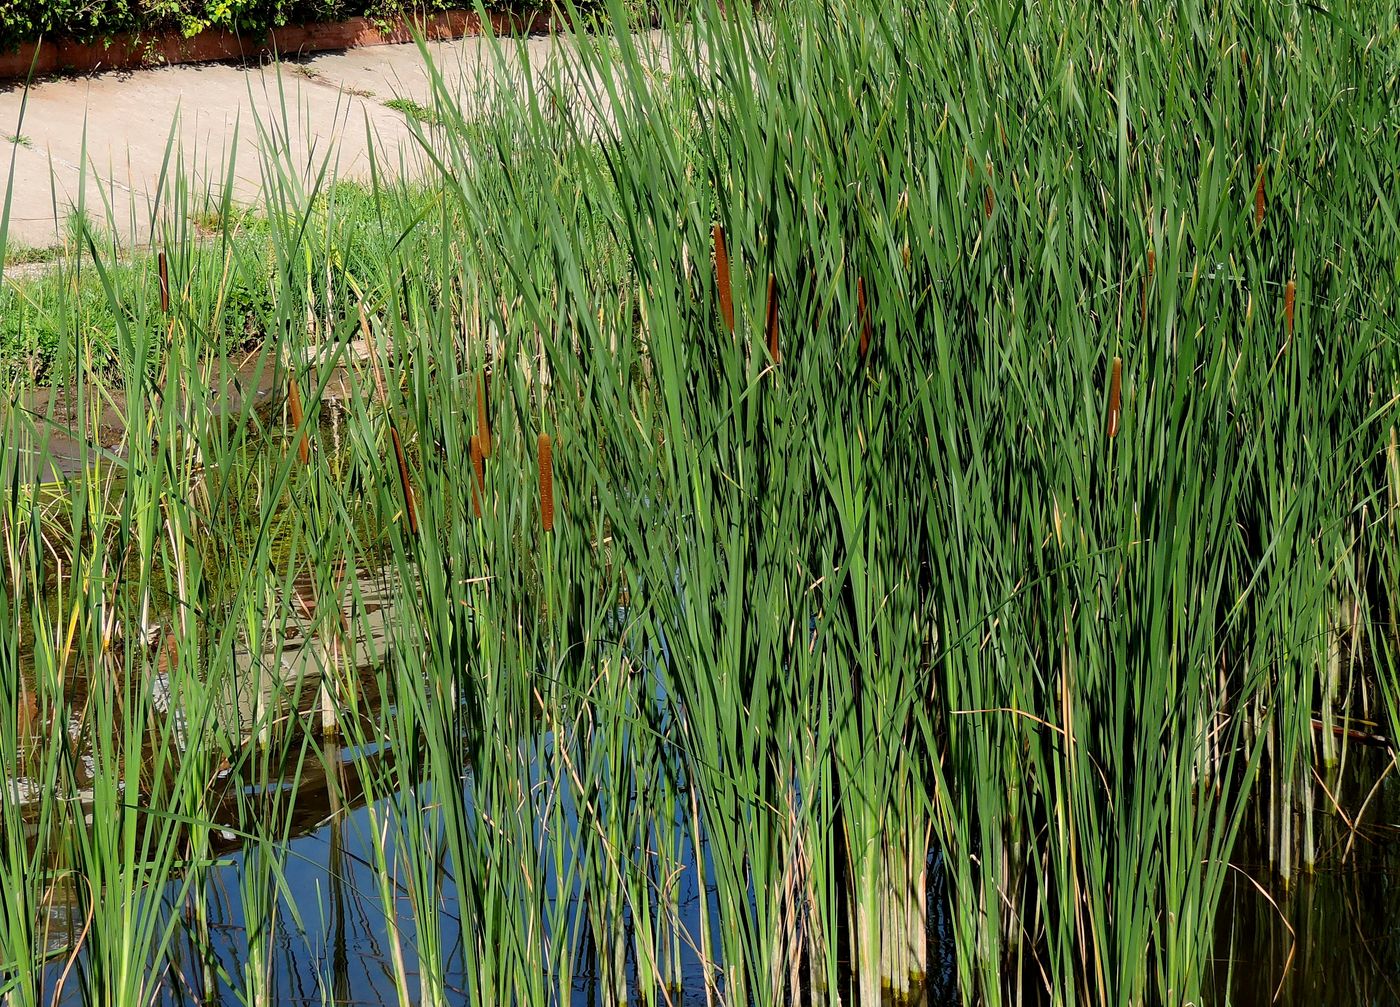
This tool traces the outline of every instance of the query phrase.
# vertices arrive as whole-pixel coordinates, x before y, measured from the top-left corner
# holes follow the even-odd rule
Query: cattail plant
[[[293,372],[288,378],[288,406],[292,425],[297,434],[297,451],[299,460],[303,466],[308,465],[310,460],[309,441],[306,433],[302,429],[304,417],[299,385]]]
[[[1107,436],[1111,439],[1116,437],[1119,431],[1121,408],[1121,378],[1122,362],[1120,357],[1114,357],[1112,364],[1108,406],[1107,427]]]
[[[1255,218],[1256,226],[1262,225],[1265,215],[1267,202],[1264,172],[1264,165],[1260,164],[1258,171],[1255,193]]]
[[[165,251],[161,250],[158,254],[157,262],[158,266],[158,275],[161,311],[164,315],[170,313],[170,295],[167,256]]]
[[[1285,286],[1284,303],[1284,308],[1286,331],[1289,336],[1293,335],[1296,292],[1296,282],[1290,279]]]
[[[478,448],[482,458],[490,458],[492,449],[492,443],[487,404],[488,396],[486,375],[484,371],[478,376],[477,389],[477,420],[479,444]]]
[[[723,226],[717,223],[712,228],[716,272],[722,316],[726,329],[732,333],[735,327],[735,323],[729,255]]]
[[[482,518],[482,498],[484,494],[484,459],[479,435],[472,435],[469,442],[470,459],[472,467],[472,501],[474,517]]]
[[[409,529],[412,536],[417,536],[419,530],[416,503],[410,474],[400,434],[396,427],[392,425],[390,431],[394,449]]]
[[[555,506],[552,469],[552,444],[550,436],[546,433],[541,433],[538,438],[537,445],[541,518],[542,527],[545,532],[552,532],[554,524],[554,510]]]

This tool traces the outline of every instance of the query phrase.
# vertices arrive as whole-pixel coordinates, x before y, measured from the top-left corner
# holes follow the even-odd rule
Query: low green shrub
[[[59,36],[88,41],[128,32],[149,33],[178,30],[189,36],[210,28],[257,33],[287,24],[308,23],[356,16],[389,17],[408,12],[433,12],[472,5],[455,0],[95,0],[0,0],[0,52],[41,36]]]

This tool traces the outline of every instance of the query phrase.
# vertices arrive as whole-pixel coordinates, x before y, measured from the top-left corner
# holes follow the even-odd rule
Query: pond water
[[[249,924],[259,925],[265,913],[245,913],[243,878],[273,874],[259,870],[259,858],[274,858],[279,883],[267,987],[271,1003],[399,1004],[393,948],[395,933],[407,953],[408,1002],[418,1003],[415,919],[402,879],[394,879],[396,913],[386,915],[379,864],[398,862],[396,829],[388,829],[387,849],[378,838],[397,810],[385,803],[366,804],[361,782],[394,754],[339,745],[332,739],[303,739],[310,748],[295,775],[295,793],[275,777],[258,788],[264,799],[292,808],[285,843],[243,843],[239,816],[258,803],[225,801],[213,842],[220,861],[203,881],[212,958],[203,957],[186,932],[177,975],[163,985],[163,1003],[245,1004]],[[1244,1007],[1352,1007],[1400,1003],[1400,778],[1385,748],[1357,747],[1312,792],[1317,866],[1283,886],[1273,875],[1260,814],[1247,822],[1219,914],[1210,1004]],[[259,679],[268,687],[303,681],[296,703],[304,719],[314,710],[323,651],[309,627],[294,620],[284,628],[278,652],[257,663],[246,652],[233,655],[236,663],[273,670]],[[354,580],[354,647],[366,703],[377,705],[371,661],[388,646],[392,579],[363,573]],[[914,999],[928,1007],[957,1004],[951,931],[937,854],[929,861],[928,981]],[[436,915],[452,1002],[472,1002],[468,942],[479,936],[479,927],[464,926],[449,871]],[[56,898],[47,911],[51,947],[59,955],[47,976],[45,1000],[79,1003],[79,983],[63,979],[68,948],[84,926],[74,899]],[[720,910],[714,889],[700,890],[698,860],[714,876],[704,849],[686,848],[680,880],[680,923],[693,936],[701,931],[703,904],[712,916]],[[606,1003],[599,948],[575,948],[571,1007]],[[687,945],[681,953],[681,989],[671,995],[675,1006],[708,1003],[698,949]],[[250,726],[264,694],[231,697],[227,716]],[[226,790],[252,796],[253,785],[227,771]],[[11,773],[4,782],[20,797],[36,789]],[[170,904],[177,902],[182,880],[169,884]],[[628,975],[635,983],[636,961],[629,961]],[[470,776],[462,783],[471,802]]]
[[[190,946],[183,948],[185,981],[170,984],[163,1002],[242,1004],[247,994],[229,982],[248,968],[245,914],[238,877],[266,855],[280,859],[284,876],[270,966],[271,1003],[397,1004],[391,930],[380,893],[374,835],[392,808],[363,804],[355,780],[365,761],[385,758],[323,741],[297,795],[291,837],[285,846],[246,847],[228,834],[216,841],[225,854],[207,882],[214,969]],[[1354,831],[1341,820],[1328,817],[1318,829],[1323,848],[1316,871],[1299,875],[1286,890],[1270,878],[1267,859],[1238,858],[1224,897],[1216,943],[1214,1003],[1251,1007],[1357,1007],[1400,1003],[1400,826],[1400,784],[1392,772],[1384,781],[1363,822]],[[956,1004],[952,952],[939,873],[930,871],[929,983],[914,999],[927,1007]],[[471,1000],[463,944],[472,935],[462,927],[451,879],[446,880],[438,920],[448,963],[448,990],[453,1003]],[[576,958],[572,1007],[592,1007],[605,1002],[596,948],[584,948]],[[693,948],[684,955],[683,990],[672,995],[676,1005],[705,1003],[703,972]],[[409,1002],[419,1002],[413,961],[414,919],[405,891],[398,892],[402,910],[393,922],[408,953]],[[700,900],[691,849],[680,898],[683,924],[698,933]],[[1389,755],[1378,753],[1358,761],[1357,774],[1380,774]],[[76,985],[70,982],[58,1001],[77,1002]],[[391,829],[387,854],[393,863],[395,838]],[[54,968],[46,996],[53,993],[59,971]]]

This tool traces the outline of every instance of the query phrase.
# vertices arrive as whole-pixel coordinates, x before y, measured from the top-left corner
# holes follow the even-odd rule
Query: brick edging
[[[390,19],[385,31],[361,16],[338,22],[278,27],[262,34],[243,36],[229,30],[206,30],[188,38],[174,32],[143,38],[133,33],[116,36],[108,42],[82,43],[64,40],[24,44],[15,51],[0,53],[0,82],[27,79],[32,71],[35,78],[63,72],[83,73],[164,65],[260,58],[276,53],[286,55],[408,42],[413,38],[411,23],[428,40],[453,39],[483,34],[483,24],[479,13],[456,10],[424,17]],[[493,32],[500,34],[540,34],[549,30],[553,19],[541,12],[525,15],[494,13],[489,16]]]

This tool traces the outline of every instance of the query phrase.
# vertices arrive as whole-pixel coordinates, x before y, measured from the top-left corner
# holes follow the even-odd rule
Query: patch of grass
[[[32,246],[11,243],[6,247],[4,259],[6,265],[38,265],[56,261],[68,252],[67,248],[58,244],[46,246]]]
[[[19,134],[9,134],[4,136],[4,141],[17,146],[27,148],[32,148],[32,141],[29,137]]]
[[[434,108],[421,104],[409,98],[400,97],[384,101],[384,107],[400,112],[409,118],[430,126],[438,126],[441,122],[440,113]]]

